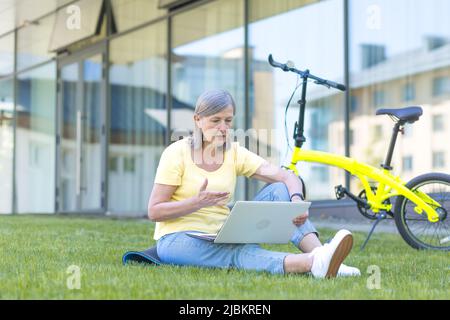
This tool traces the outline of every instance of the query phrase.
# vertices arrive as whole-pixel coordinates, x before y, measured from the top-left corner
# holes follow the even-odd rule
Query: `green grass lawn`
[[[124,252],[131,250],[143,250],[154,244],[153,236],[154,224],[143,220],[117,220],[106,218],[58,217],[49,216],[0,216],[0,299],[7,299],[271,299],[449,299],[450,254],[446,252],[417,251],[406,245],[399,235],[375,233],[364,251],[358,250],[366,236],[362,233],[355,233],[354,249],[346,260],[347,264],[359,267],[362,273],[361,277],[355,278],[315,279],[308,275],[277,275],[245,271],[168,266],[122,265],[121,258]],[[81,274],[81,289],[69,290],[67,286],[67,268],[72,265],[79,266]],[[369,289],[368,284],[374,276],[366,271],[371,264],[380,267],[380,289]],[[293,245],[266,245],[270,249],[297,252]],[[320,229],[322,239],[327,239],[334,234],[333,230]]]

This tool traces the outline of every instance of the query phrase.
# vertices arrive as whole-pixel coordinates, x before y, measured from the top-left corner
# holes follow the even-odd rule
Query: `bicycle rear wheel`
[[[416,177],[406,184],[406,187],[413,191],[419,191],[427,194],[442,206],[436,209],[439,215],[439,221],[434,223],[428,220],[425,211],[423,214],[419,214],[414,211],[416,205],[408,199],[402,196],[397,197],[394,211],[395,223],[403,239],[412,247],[416,249],[426,249],[450,251],[450,218],[448,214],[450,210],[450,175],[439,173],[431,173]]]

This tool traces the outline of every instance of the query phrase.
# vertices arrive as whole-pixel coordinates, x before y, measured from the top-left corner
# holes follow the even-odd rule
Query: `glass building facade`
[[[233,96],[237,106],[233,129],[247,132],[246,146],[278,166],[288,164],[293,146],[292,134],[299,110],[297,102],[301,90],[296,92],[288,110],[286,106],[299,81],[296,76],[270,67],[266,59],[270,53],[279,61],[293,60],[298,68],[330,80],[346,84],[349,90],[344,93],[309,83],[305,121],[306,148],[350,156],[377,167],[384,161],[393,125],[387,116],[374,116],[377,109],[420,105],[425,112],[419,121],[406,127],[403,135],[399,137],[393,159],[394,172],[406,180],[429,171],[450,172],[450,146],[446,141],[450,135],[450,51],[450,21],[446,19],[450,4],[448,0],[227,0],[171,1],[147,0],[41,0],[16,4],[15,11],[0,10],[0,213],[70,213],[79,212],[133,216],[144,216],[161,152],[170,142],[194,129],[192,119],[196,99],[203,91],[214,88],[227,89]],[[334,199],[334,186],[343,184],[357,194],[362,187],[343,170],[311,163],[300,163],[297,168],[307,184],[308,198],[315,201]],[[234,200],[251,199],[264,183],[239,178]]]

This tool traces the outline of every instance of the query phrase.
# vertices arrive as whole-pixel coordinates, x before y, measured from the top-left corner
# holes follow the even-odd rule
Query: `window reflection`
[[[445,168],[446,161],[445,156],[445,152],[443,151],[435,151],[432,156],[433,158],[433,168],[436,169],[441,169]]]
[[[358,112],[351,112],[350,128],[358,133],[358,139],[351,147],[351,156],[378,167],[386,155],[393,123],[387,116],[374,116],[377,108],[398,108],[413,105],[421,105],[423,109],[423,116],[406,130],[404,135],[399,136],[393,158],[394,173],[400,175],[407,180],[422,173],[432,171],[434,167],[449,171],[450,165],[443,155],[443,150],[450,151],[443,138],[450,133],[439,124],[450,119],[450,67],[448,58],[450,54],[450,21],[446,18],[450,8],[450,3],[445,0],[437,0],[431,3],[425,0],[400,0],[396,1],[378,0],[351,0],[350,5],[350,71],[351,95],[361,97]],[[370,131],[377,126],[383,127],[384,139],[371,136]],[[356,192],[362,187],[353,180],[351,188]],[[418,157],[416,153],[418,147],[424,150]]]
[[[433,96],[437,97],[441,96],[450,95],[450,76],[440,76],[433,79]]]
[[[101,187],[103,166],[102,161],[102,104],[104,97],[102,87],[102,55],[98,54],[83,61],[83,91],[84,93],[82,109],[81,132],[82,139],[81,148],[81,194],[81,209],[96,209],[102,207],[101,201],[102,193]]]
[[[12,212],[12,187],[13,157],[13,118],[14,112],[13,89],[13,79],[0,81],[0,214]]]
[[[110,45],[110,88],[111,96],[109,156],[109,209],[113,211],[128,212],[145,211],[158,161],[153,161],[160,156],[165,145],[165,138],[167,127],[166,91],[167,73],[166,35],[167,31],[166,22],[162,22],[131,33],[112,41]]]
[[[415,88],[415,84],[413,83],[408,83],[403,86],[403,101],[405,102],[409,102],[414,101],[416,97]]]
[[[17,86],[17,117],[16,140],[16,174],[17,196],[17,212],[22,213],[49,213],[54,212],[55,178],[55,111],[56,91],[55,78],[56,72],[54,62],[19,75]]]
[[[49,51],[49,44],[54,25],[55,17],[53,14],[40,20],[32,22],[28,25],[17,30],[17,65],[18,71],[36,64],[41,63],[50,59],[55,55]]]
[[[6,75],[8,75],[14,72],[14,33],[12,33],[7,35],[0,38],[0,78]]]
[[[244,4],[242,0],[223,0],[213,2],[197,8],[191,11],[174,16],[173,20],[172,47],[172,109],[171,116],[172,132],[181,132],[186,135],[193,130],[193,112],[197,98],[206,90],[215,89],[223,89],[230,92],[236,102],[236,111],[233,123],[235,129],[245,129],[244,119],[245,115],[245,103],[244,99],[245,87],[244,62]],[[244,199],[244,178],[240,177],[236,186],[235,199]]]
[[[273,2],[261,0],[250,0],[250,24],[249,29],[251,76],[251,124],[253,128],[274,130],[272,136],[259,142],[268,144],[274,155],[272,161],[278,165],[286,165],[290,160],[291,154],[285,134],[284,119],[286,105],[297,83],[296,76],[270,67],[267,62],[268,55],[272,53],[275,59],[283,62],[289,60],[295,62],[297,68],[302,70],[309,69],[315,75],[342,83],[344,78],[343,21],[343,0],[319,1],[289,1],[285,0]],[[309,83],[305,119],[306,149],[315,149],[344,155],[344,99],[342,93]],[[313,199],[331,198],[333,191],[333,186],[344,182],[344,174],[341,170],[303,162],[297,166],[300,174],[308,184],[308,198]],[[296,103],[300,96],[300,88],[293,99],[287,114],[287,135],[291,149],[294,145],[293,136],[294,123],[298,120],[299,107]],[[261,184],[252,181],[251,195],[257,192]]]
[[[167,137],[177,130],[185,133],[193,129],[192,115],[198,96],[207,89],[220,88],[230,91],[237,105],[234,127],[245,129],[245,89],[249,93],[248,117],[250,129],[264,130],[256,133],[259,149],[251,149],[278,165],[288,163],[291,153],[285,138],[284,115],[286,104],[296,84],[296,76],[271,68],[266,61],[271,52],[278,61],[293,60],[299,69],[310,69],[312,73],[337,82],[344,82],[344,0],[247,0],[215,0],[171,16],[171,115],[167,114],[167,76],[168,19],[113,39],[110,43],[110,129],[107,164],[109,169],[108,206],[112,211],[133,212],[145,210],[155,171]],[[432,4],[425,0],[349,0],[350,108],[350,152],[352,157],[378,167],[385,157],[393,124],[387,116],[374,116],[377,108],[396,108],[412,105],[421,105],[425,112],[419,121],[405,127],[405,133],[399,137],[393,159],[394,171],[407,180],[421,173],[436,170],[450,172],[450,147],[446,143],[450,128],[450,24],[446,14],[450,11],[449,0],[434,0]],[[54,203],[54,147],[55,68],[52,63],[17,76],[17,178],[19,212],[52,212]],[[81,41],[79,36],[71,37],[64,31],[64,9],[17,29],[17,66],[20,71],[51,60],[55,55],[51,50],[66,47],[74,53],[106,36],[106,18],[99,14],[101,0],[64,1],[59,4],[82,3],[92,7],[87,37],[100,30],[98,35]],[[305,127],[305,147],[345,155],[344,97],[342,93],[309,83]],[[7,79],[14,71],[14,33],[0,37],[0,177],[0,212],[11,212],[13,81]],[[167,10],[158,9],[158,0],[111,0],[113,16],[111,21],[119,33],[167,14]],[[308,198],[313,200],[334,198],[333,186],[345,182],[343,170],[302,162],[298,168],[308,184]],[[298,89],[287,114],[287,137],[292,148],[293,123],[298,120]],[[247,2],[249,6],[249,47],[246,55],[244,44],[244,7]],[[97,105],[99,87],[90,85],[91,92],[82,97]],[[73,154],[63,151],[61,162],[64,169],[73,166]],[[263,184],[250,179],[250,200]],[[236,187],[236,199],[244,199],[243,178]],[[69,126],[63,130],[63,138],[75,139],[74,128]],[[49,12],[48,3],[45,8],[30,7],[41,12],[36,17]],[[362,187],[352,180],[351,190],[356,194]],[[91,137],[93,142],[99,143],[99,127]],[[245,84],[245,70],[249,70],[249,84]],[[106,76],[99,68],[98,81]],[[169,115],[172,132],[167,132]],[[417,155],[417,146],[425,151]],[[70,90],[71,83],[61,90]]]
[[[118,31],[121,32],[128,29],[159,17],[166,14],[167,10],[158,9],[158,4],[159,0],[111,0],[114,19]]]

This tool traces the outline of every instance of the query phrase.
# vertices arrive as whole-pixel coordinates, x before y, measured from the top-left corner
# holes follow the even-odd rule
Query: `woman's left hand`
[[[302,225],[305,223],[309,216],[309,211],[306,211],[305,213],[301,215],[294,218],[293,221],[293,222],[297,227]],[[292,198],[292,202],[304,202],[300,199]]]

